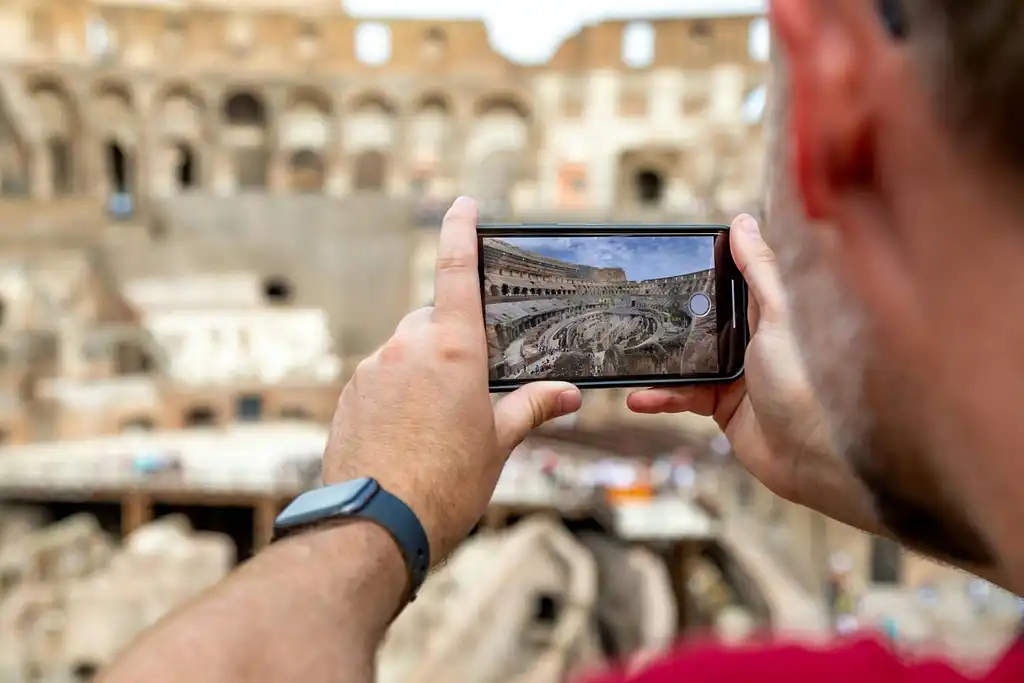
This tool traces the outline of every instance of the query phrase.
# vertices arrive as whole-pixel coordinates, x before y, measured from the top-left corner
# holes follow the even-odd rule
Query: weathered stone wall
[[[234,564],[235,550],[229,539],[216,534],[194,533],[185,518],[166,517],[138,530],[119,548],[101,531],[93,518],[79,515],[45,528],[28,531],[0,546],[0,642],[0,681],[5,674],[16,680],[31,680],[34,674],[61,677],[80,671],[94,671],[106,664],[140,632],[174,608],[223,578]]]

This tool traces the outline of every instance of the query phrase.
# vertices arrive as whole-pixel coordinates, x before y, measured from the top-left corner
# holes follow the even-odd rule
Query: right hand
[[[787,305],[774,254],[762,238],[756,221],[750,215],[741,215],[733,221],[730,237],[732,255],[751,291],[748,315],[751,338],[746,354],[744,377],[729,384],[647,389],[631,393],[626,402],[633,412],[650,414],[690,412],[713,417],[727,436],[737,457],[750,472],[774,493],[794,502],[813,506],[814,473],[824,458],[833,468],[837,459],[831,454],[822,413],[807,379],[791,329]]]

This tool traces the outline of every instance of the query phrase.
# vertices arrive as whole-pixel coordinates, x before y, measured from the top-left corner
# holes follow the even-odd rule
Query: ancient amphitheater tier
[[[5,195],[28,195],[40,199],[85,195],[104,199],[120,215],[140,210],[148,201],[195,193],[226,196],[257,191],[342,196],[355,189],[441,202],[462,193],[475,195],[493,210],[604,210],[634,206],[697,214],[713,205],[734,212],[758,195],[760,122],[744,113],[744,104],[761,86],[765,69],[748,48],[756,15],[605,22],[587,25],[563,41],[546,63],[523,64],[497,50],[482,20],[376,19],[350,16],[337,1],[233,3],[211,0],[158,3],[141,0],[6,3],[2,9],[0,187]]]
[[[718,370],[714,285],[714,271],[709,269],[649,280],[628,280],[624,268],[589,266],[546,257],[501,240],[487,238],[483,244],[485,312],[492,379],[577,378],[712,373]],[[709,308],[696,316],[691,308],[692,296],[702,294]]]

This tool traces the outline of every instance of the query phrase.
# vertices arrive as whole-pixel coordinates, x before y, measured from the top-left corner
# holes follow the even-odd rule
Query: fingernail
[[[739,217],[739,228],[750,236],[760,236],[759,227],[755,219],[751,215],[744,214]]]
[[[452,212],[466,210],[472,208],[473,204],[472,198],[465,196],[459,196],[453,203],[449,211]]]
[[[561,393],[558,398],[558,411],[560,415],[564,415],[572,413],[580,409],[582,402],[582,397],[579,391],[568,390]]]

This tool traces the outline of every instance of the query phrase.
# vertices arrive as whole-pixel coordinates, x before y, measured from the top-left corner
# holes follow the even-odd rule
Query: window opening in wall
[[[387,158],[382,152],[374,150],[362,153],[356,160],[355,177],[354,187],[358,190],[364,190],[379,191],[384,189]]]
[[[281,419],[287,420],[304,421],[313,421],[313,417],[311,413],[303,408],[292,406],[288,406],[281,409],[280,415]]]
[[[293,153],[290,159],[292,189],[297,192],[308,193],[319,192],[323,190],[325,172],[324,165],[320,156],[317,152],[310,149],[301,149]]]
[[[653,170],[648,169],[638,172],[635,178],[635,186],[636,198],[639,203],[648,206],[657,205],[662,201],[664,193],[664,180],[661,174]]]
[[[653,25],[648,22],[632,22],[625,27],[622,34],[621,59],[626,66],[639,69],[648,67],[653,63],[655,56],[655,31]]]
[[[114,193],[124,193],[128,191],[127,158],[120,145],[112,141],[107,143],[106,148],[108,178]]]
[[[103,19],[99,18],[94,18],[87,23],[86,30],[86,40],[87,48],[93,57],[106,57],[112,52],[112,44],[109,27]]]
[[[248,422],[258,421],[262,419],[263,411],[263,397],[256,394],[240,396],[237,400],[236,405],[236,417],[239,421]]]
[[[242,126],[263,126],[266,121],[265,109],[262,101],[251,93],[239,93],[234,95],[225,103],[224,116],[228,124]]]
[[[391,35],[390,28],[385,24],[373,22],[358,24],[355,30],[355,55],[357,60],[365,65],[376,66],[386,64],[391,58]]]
[[[293,297],[293,288],[286,278],[276,276],[265,278],[263,285],[263,292],[265,300],[269,303],[278,305],[290,303]]]
[[[83,683],[94,680],[99,670],[99,666],[93,662],[84,661],[76,663],[71,669],[72,679],[79,683]]]
[[[50,138],[47,143],[51,166],[51,176],[53,192],[58,195],[70,194],[73,190],[73,177],[72,162],[70,146],[67,141],[61,138]]]
[[[194,155],[191,146],[184,143],[177,144],[178,162],[176,170],[176,177],[180,189],[192,189],[196,187],[197,183],[197,175]]]
[[[760,62],[764,62],[768,61],[770,53],[771,33],[767,18],[761,17],[752,21],[749,28],[748,47],[748,52],[751,59]]]
[[[215,412],[212,408],[202,406],[192,408],[185,413],[184,420],[185,426],[189,428],[215,426],[217,421],[217,417]]]
[[[439,27],[431,27],[426,30],[424,37],[423,49],[427,59],[438,59],[443,56],[447,49],[448,43],[447,35],[443,29]]]
[[[126,219],[132,216],[133,210],[132,198],[129,187],[130,177],[128,156],[117,142],[111,141],[106,144],[107,168],[107,174],[111,189],[111,195],[108,200],[109,213],[116,219]]]
[[[710,38],[713,32],[711,23],[702,19],[693,23],[690,29],[691,38],[704,39]]]

